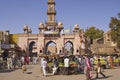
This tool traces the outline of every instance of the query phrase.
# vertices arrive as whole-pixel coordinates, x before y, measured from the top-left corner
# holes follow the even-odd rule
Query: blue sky
[[[63,25],[65,29],[72,28],[76,23],[78,24],[80,28],[84,28],[85,29],[91,27],[89,26],[94,26],[102,30],[107,31],[109,27],[109,24],[111,17],[117,17],[117,15],[120,11],[120,0],[55,0],[56,4],[56,10],[57,12],[56,19],[59,23],[59,21],[63,22]],[[47,13],[46,15],[47,9],[47,1],[49,0],[0,0],[0,30],[10,30],[10,33],[23,33],[23,26],[26,25],[27,25],[32,29],[33,33],[38,33],[38,26],[40,22],[46,23],[44,22],[47,21]]]

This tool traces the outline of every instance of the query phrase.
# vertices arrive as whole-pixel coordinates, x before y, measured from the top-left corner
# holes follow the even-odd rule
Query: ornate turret
[[[63,24],[64,23],[60,22],[58,24],[57,30],[58,28],[59,32],[63,29]]]
[[[32,33],[31,27],[30,29],[28,25],[24,25],[23,29],[24,31],[24,33],[29,34],[27,33]]]
[[[39,28],[39,33],[42,32],[43,32],[44,28],[45,30],[44,23],[41,22],[39,25],[38,30]]]
[[[73,33],[75,33],[79,31],[79,25],[77,24],[75,24],[74,28]]]
[[[24,33],[28,33],[28,27],[29,29],[28,25],[24,25],[23,29],[24,31]]]

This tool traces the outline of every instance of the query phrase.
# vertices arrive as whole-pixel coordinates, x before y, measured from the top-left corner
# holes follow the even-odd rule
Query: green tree
[[[117,47],[120,48],[120,12],[118,15],[118,18],[114,17],[111,17],[111,21],[110,22],[109,27],[111,30],[111,38],[113,42],[117,43]]]
[[[100,29],[93,27],[95,26],[92,26],[85,31],[85,36],[89,38],[90,40],[91,45],[92,44],[94,39],[100,38],[104,36],[103,35],[104,31],[102,30],[98,30]]]

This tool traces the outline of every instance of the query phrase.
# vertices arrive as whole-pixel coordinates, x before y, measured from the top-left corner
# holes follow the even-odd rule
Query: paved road
[[[84,74],[72,75],[54,75],[54,76],[50,74],[49,73],[47,77],[42,76],[40,69],[40,66],[38,65],[27,65],[28,70],[27,71],[26,73],[22,73],[21,69],[6,70],[0,70],[0,80],[85,80],[85,78]],[[102,78],[102,77],[101,75],[99,79],[94,79],[95,75],[95,72],[92,72],[93,78],[93,80],[120,80],[120,74],[119,76],[120,72],[120,68],[116,68],[114,69],[108,69],[104,70],[104,74],[108,75],[107,76],[107,78]]]

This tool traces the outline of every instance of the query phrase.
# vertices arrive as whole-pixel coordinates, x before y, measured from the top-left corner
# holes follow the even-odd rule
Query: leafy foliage
[[[117,45],[120,49],[120,18],[119,20],[120,16],[120,12],[118,15],[119,18],[113,17],[111,17],[111,21],[110,22],[109,27],[111,30],[111,38],[113,42],[117,43]]]
[[[100,30],[96,28],[93,26],[89,28],[85,31],[85,36],[89,38],[90,40],[91,45],[93,41],[93,40],[99,38],[103,37],[103,35],[104,31],[102,30]]]

